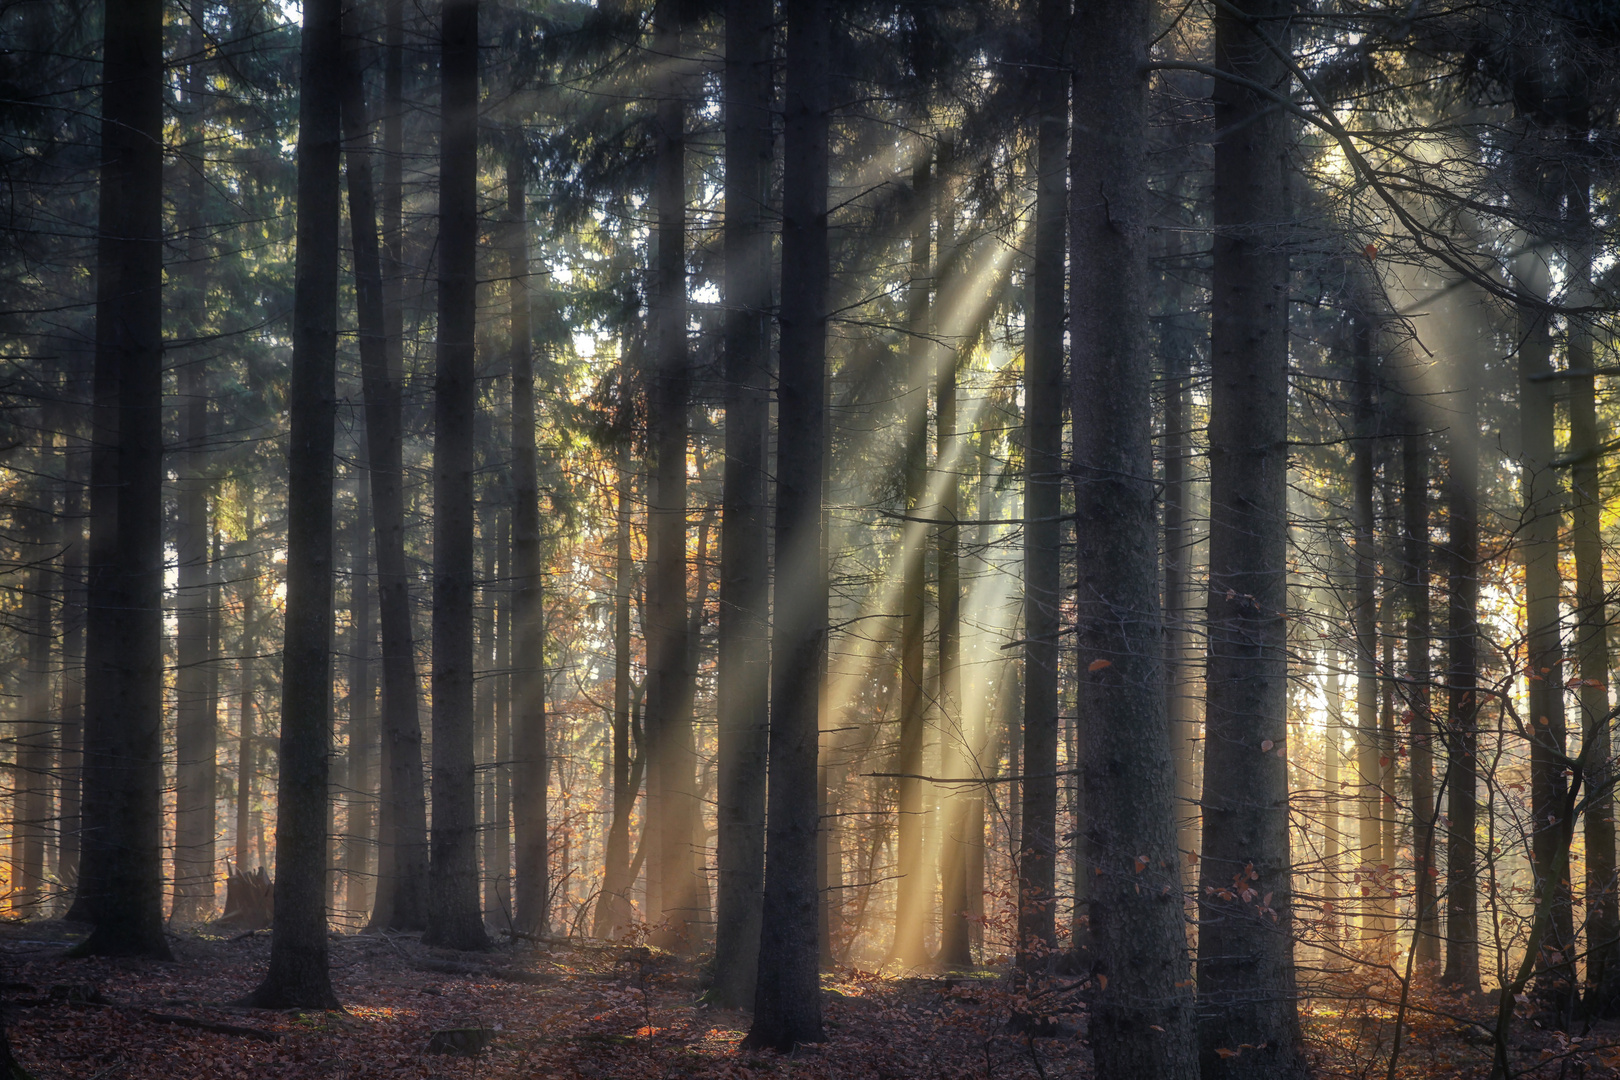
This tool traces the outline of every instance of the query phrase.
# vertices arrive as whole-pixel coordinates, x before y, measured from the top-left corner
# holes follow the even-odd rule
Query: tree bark
[[[523,165],[514,152],[507,163],[508,212],[511,224],[508,255],[512,385],[513,571],[512,617],[515,660],[513,667],[513,705],[512,825],[515,849],[514,914],[519,931],[544,933],[550,904],[548,855],[547,778],[549,774],[545,690],[545,631],[536,439],[536,411],[530,316],[528,230]]]
[[[1354,583],[1353,627],[1355,647],[1356,749],[1358,841],[1355,868],[1363,882],[1375,876],[1381,860],[1383,791],[1379,758],[1377,650],[1378,646],[1377,557],[1374,502],[1376,421],[1371,350],[1371,329],[1363,319],[1355,318],[1351,325],[1354,440],[1351,453]],[[1362,906],[1362,941],[1371,948],[1383,942],[1388,929],[1379,913],[1379,901],[1371,896]]]
[[[1070,205],[1072,394],[1078,607],[1079,721],[1083,729],[1083,862],[1095,972],[1108,979],[1093,1002],[1088,1032],[1099,1076],[1198,1077],[1198,1055],[1176,838],[1175,773],[1165,695],[1152,451],[1152,392],[1147,293],[1147,63],[1153,8],[1150,0],[1114,0],[1077,8],[1072,37],[1087,53],[1074,75],[1073,185]]]
[[[423,942],[447,948],[480,949],[488,947],[479,901],[474,743],[473,642],[476,378],[475,374],[477,185],[478,0],[447,0],[442,16],[439,224],[439,315],[434,400],[434,519],[432,631],[432,827],[428,923]]]
[[[928,701],[925,683],[926,586],[926,542],[930,529],[923,521],[904,522],[902,547],[901,646],[901,702],[897,794],[897,898],[895,932],[889,956],[906,967],[922,964],[929,960],[925,940],[931,915],[932,881],[925,860],[925,765]],[[907,433],[904,485],[906,513],[922,518],[931,516],[927,501],[927,437],[929,400],[931,236],[932,209],[930,163],[926,155],[913,166],[910,196],[910,279],[907,292],[908,344],[908,381],[905,410]]]
[[[1062,453],[1064,294],[1068,121],[1064,42],[1068,31],[1062,0],[1035,0],[1039,47],[1034,70],[1038,108],[1034,256],[1027,287],[1029,312],[1025,338],[1024,435],[1024,694],[1021,825],[1018,855],[1018,967],[1027,974],[1047,970],[1056,955],[1057,756],[1060,585],[1059,580]]]
[[[85,798],[80,900],[95,929],[75,951],[82,955],[142,955],[165,959],[170,955],[162,930],[161,825],[163,677],[162,422],[163,8],[159,0],[131,0],[105,4],[97,272],[94,453],[85,748]]]
[[[1201,1030],[1201,1073],[1204,1079],[1300,1077],[1304,1071],[1293,961],[1286,749],[1287,663],[1287,402],[1288,388],[1287,119],[1267,96],[1221,78],[1214,85],[1216,141],[1214,159],[1210,444],[1210,521],[1207,689],[1198,983]],[[1240,13],[1224,6],[1215,15],[1216,67],[1245,80],[1286,91],[1288,74],[1261,35],[1276,43],[1294,9],[1290,0],[1248,0]],[[1221,1055],[1245,1045],[1265,1048]]]
[[[717,670],[719,727],[716,939],[712,999],[726,1008],[752,1005],[757,968],[763,883],[769,677],[767,434],[769,419],[771,243],[766,228],[773,144],[770,110],[773,7],[767,0],[729,0],[726,12],[725,288],[728,310],[725,332],[726,406]]]
[[[70,464],[61,520],[63,560],[62,583],[62,684],[60,704],[59,815],[58,877],[64,890],[72,891],[78,882],[82,786],[82,744],[84,719],[85,543],[83,519],[83,477]]]
[[[828,0],[805,0],[787,8],[787,60],[784,111],[783,266],[779,355],[776,529],[776,598],[772,648],[765,891],[753,1022],[744,1046],[789,1051],[797,1045],[823,1041],[818,957],[816,836],[818,827],[819,678],[827,635],[827,573],[822,546],[825,433],[826,334],[829,313],[830,271],[827,218],[830,93],[830,6]]]
[[[370,556],[371,508],[369,476],[360,473],[355,480],[355,517],[350,539],[350,647],[348,682],[349,699],[345,835],[342,856],[346,884],[345,907],[351,914],[363,915],[372,909],[370,852],[374,843],[373,814],[375,779],[373,756],[377,740],[373,709],[374,687],[372,669],[372,651],[375,633],[371,612]]]
[[[1470,994],[1480,991],[1478,860],[1476,833],[1478,776],[1477,745],[1479,507],[1478,391],[1479,361],[1464,348],[1456,365],[1456,397],[1447,448],[1449,462],[1444,488],[1447,510],[1447,680],[1448,714],[1446,729],[1448,821],[1444,899],[1447,907],[1445,965],[1440,981]]]
[[[640,780],[639,771],[632,777],[631,745],[631,579],[633,571],[630,542],[631,504],[631,479],[630,446],[627,438],[619,446],[615,495],[616,517],[614,605],[614,693],[612,783],[613,810],[606,844],[603,893],[596,912],[593,936],[613,939],[628,930],[632,915],[630,893],[635,881],[630,869],[629,825]]]
[[[415,649],[412,630],[404,529],[402,380],[403,376],[402,255],[403,0],[389,0],[386,19],[382,209],[383,250],[379,254],[369,132],[359,54],[362,38],[353,30],[345,34],[342,85],[346,173],[354,264],[369,476],[374,532],[383,676],[379,774],[377,888],[371,925],[382,929],[421,930],[427,918],[427,835]]]
[[[1404,415],[1402,496],[1407,602],[1406,649],[1407,703],[1411,716],[1410,752],[1415,886],[1414,891],[1418,934],[1415,959],[1421,964],[1436,965],[1440,958],[1439,915],[1437,887],[1434,768],[1434,726],[1430,685],[1432,677],[1430,654],[1431,637],[1429,507],[1429,443],[1422,427],[1423,418],[1409,399]]]
[[[301,44],[296,247],[288,484],[287,558],[279,767],[277,790],[275,909],[269,970],[248,1001],[257,1008],[339,1008],[330,980],[327,932],[327,813],[332,736],[331,657],[333,638],[333,477],[335,438],[341,127],[338,78],[342,41],[340,0],[307,0]]]

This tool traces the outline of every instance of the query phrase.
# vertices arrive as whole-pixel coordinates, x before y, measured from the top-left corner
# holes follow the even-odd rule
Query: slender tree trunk
[[[1089,1036],[1099,1076],[1198,1077],[1198,1053],[1177,848],[1175,771],[1165,697],[1152,449],[1152,404],[1147,283],[1147,79],[1142,75],[1154,21],[1152,0],[1116,0],[1077,8],[1073,34],[1087,58],[1074,69],[1073,96],[1075,115],[1070,229],[1072,280],[1072,354],[1079,675],[1078,723],[1083,726],[1083,861],[1075,876],[1086,881],[1095,971],[1110,981],[1092,1004]]]
[[[1293,958],[1286,751],[1287,657],[1287,397],[1288,391],[1287,118],[1268,97],[1219,78],[1214,86],[1216,141],[1214,163],[1210,442],[1210,524],[1207,687],[1198,981],[1203,1079],[1299,1077],[1304,1072]],[[1279,38],[1294,7],[1289,0],[1247,0],[1241,14],[1223,7],[1214,15],[1216,64],[1221,70],[1268,87],[1287,88],[1287,72],[1259,35]],[[1222,1055],[1245,1044],[1266,1049]]]
[[[1601,527],[1605,499],[1601,472],[1604,431],[1597,417],[1592,331],[1578,320],[1570,320],[1567,357],[1571,456],[1572,538],[1576,570],[1576,654],[1580,681],[1579,714],[1588,775],[1589,806],[1585,817],[1588,1013],[1608,1017],[1620,1010],[1620,900],[1616,893],[1616,848],[1611,725],[1609,714],[1610,657],[1608,643],[1609,610],[1606,599]],[[1590,180],[1586,162],[1585,102],[1580,103],[1582,122],[1572,125],[1571,138],[1576,163],[1566,178],[1566,212],[1575,249],[1570,270],[1573,292],[1580,298],[1591,297]]]
[[[512,911],[511,864],[512,842],[511,797],[512,715],[512,592],[509,584],[512,570],[511,513],[503,507],[497,529],[498,583],[494,599],[496,632],[492,693],[494,697],[494,762],[491,783],[494,804],[488,855],[488,874],[494,894],[485,900],[494,917],[504,924],[509,923]]]
[[[243,562],[241,571],[243,588],[241,625],[239,639],[238,740],[234,836],[234,855],[237,871],[250,873],[250,824],[255,772],[254,699],[254,661],[257,648],[256,618],[257,580],[250,554]],[[242,543],[245,552],[250,552],[255,539],[253,488],[243,485],[238,494],[243,510],[244,521]],[[257,853],[260,865],[267,865],[262,849]]]
[[[1417,917],[1416,961],[1426,965],[1437,965],[1440,953],[1436,855],[1433,722],[1430,686],[1431,679],[1430,638],[1429,446],[1418,410],[1409,403],[1404,416],[1402,497],[1407,601],[1406,650],[1407,702],[1411,717],[1410,750],[1415,888],[1414,895]]]
[[[936,387],[936,426],[935,481],[939,494],[936,534],[940,726],[946,775],[967,776],[974,770],[976,742],[962,696],[960,526],[952,524],[960,515],[960,475],[965,456],[963,436],[958,427],[957,348],[945,342],[934,344]],[[964,968],[972,965],[972,900],[969,894],[969,854],[977,842],[969,832],[972,792],[958,787],[947,794],[941,860],[942,908],[940,961],[945,964]],[[954,218],[956,189],[951,182],[949,166],[952,156],[948,142],[939,152],[940,174],[936,187],[935,214],[938,224],[938,289],[943,290],[956,262]],[[940,335],[942,319],[936,318],[934,332]]]
[[[366,435],[377,567],[377,592],[382,651],[382,696],[377,888],[372,925],[384,929],[421,930],[427,918],[427,839],[416,665],[409,595],[410,571],[405,557],[402,416],[403,343],[402,288],[403,0],[388,0],[386,26],[382,206],[382,250],[379,254],[369,131],[359,57],[362,41],[356,27],[346,32],[342,84],[346,168],[351,238],[353,245]]]
[[[85,542],[83,521],[83,483],[77,469],[70,465],[61,519],[63,560],[62,583],[62,683],[60,707],[60,765],[58,879],[70,895],[77,883],[79,866],[82,745],[84,718],[84,673],[85,603],[84,588]]]
[[[1519,310],[1519,414],[1521,441],[1520,483],[1523,505],[1522,551],[1527,654],[1526,694],[1531,742],[1532,861],[1538,897],[1545,889],[1555,890],[1551,921],[1537,960],[1536,991],[1560,1018],[1568,1015],[1576,988],[1573,955],[1575,945],[1567,876],[1554,873],[1565,828],[1561,820],[1568,787],[1563,762],[1566,747],[1559,555],[1560,485],[1553,463],[1556,452],[1554,384],[1551,377],[1552,340],[1544,311],[1526,306]],[[1525,289],[1542,297],[1550,294],[1545,255],[1538,250],[1518,260],[1519,277]]]
[[[689,668],[687,578],[687,413],[690,388],[687,328],[685,221],[685,110],[678,61],[683,44],[677,0],[660,0],[655,5],[653,51],[662,70],[657,101],[653,195],[656,223],[656,249],[649,312],[654,358],[648,386],[648,424],[655,474],[649,513],[649,562],[646,639],[650,822],[655,831],[652,868],[660,887],[660,910],[648,914],[660,927],[653,940],[664,948],[692,949],[692,923],[704,921],[707,912],[699,910],[698,867],[692,847],[696,762],[690,752],[693,685]]]
[[[439,316],[434,401],[434,511],[432,637],[432,786],[433,820],[426,943],[448,948],[479,949],[489,946],[479,907],[474,747],[473,642],[476,378],[475,374],[477,187],[478,0],[447,0],[442,17],[439,230]]]
[[[176,738],[177,780],[172,918],[185,924],[211,919],[214,908],[215,768],[217,721],[208,710],[207,677],[213,658],[209,653],[210,597],[208,482],[206,471],[207,388],[203,364],[196,359],[180,368],[180,388],[185,454],[181,472],[176,540],[177,573],[176,696]]]
[[[1172,753],[1177,783],[1175,810],[1178,828],[1178,851],[1195,854],[1198,849],[1198,783],[1195,748],[1199,734],[1192,685],[1193,661],[1188,625],[1192,613],[1189,592],[1193,536],[1189,506],[1191,490],[1187,464],[1192,453],[1187,398],[1190,387],[1193,346],[1176,326],[1188,302],[1180,285],[1171,285],[1165,324],[1160,331],[1164,392],[1162,549],[1165,652],[1165,687]],[[1172,255],[1182,256],[1181,231],[1173,231]],[[1196,876],[1189,862],[1183,874],[1190,880]]]
[[[1355,435],[1351,459],[1354,575],[1354,604],[1352,612],[1355,645],[1356,743],[1358,839],[1356,869],[1363,882],[1375,875],[1381,859],[1381,826],[1383,795],[1379,760],[1377,642],[1377,560],[1374,501],[1376,420],[1371,352],[1371,328],[1359,317],[1350,328],[1354,368],[1352,374]],[[1378,914],[1378,900],[1368,899],[1362,908],[1362,941],[1372,948],[1383,942],[1386,928]]]
[[[933,891],[925,856],[925,781],[918,778],[925,772],[928,700],[925,683],[926,585],[925,581],[927,524],[917,519],[903,525],[901,620],[901,706],[898,760],[897,841],[898,874],[895,934],[889,955],[906,967],[927,962],[926,937]],[[931,219],[932,215],[930,164],[926,155],[913,167],[911,189],[910,281],[908,287],[908,381],[905,410],[907,429],[904,492],[906,512],[919,518],[927,517],[927,446],[930,340]]]
[[[33,541],[31,559],[35,563],[28,589],[27,643],[21,720],[17,725],[17,791],[13,824],[14,847],[20,847],[20,857],[13,863],[12,909],[33,917],[45,913],[47,837],[51,826],[51,765],[56,743],[53,720],[52,645],[55,638],[54,597],[54,571],[48,554],[55,539],[54,486],[41,485],[31,498],[43,504],[27,512],[27,529]],[[41,455],[55,455],[52,436]]]
[[[632,914],[629,896],[635,878],[630,872],[629,827],[640,776],[632,782],[631,771],[630,599],[633,568],[630,543],[631,497],[631,471],[629,441],[620,443],[615,495],[616,517],[614,607],[614,694],[612,779],[613,809],[605,850],[603,898],[598,906],[593,934],[600,938],[616,938],[628,928]]]
[[[1061,592],[1059,583],[1063,389],[1064,280],[1068,141],[1067,91],[1062,69],[1067,31],[1063,0],[1035,0],[1040,46],[1035,59],[1038,106],[1034,256],[1028,284],[1024,401],[1024,692],[1017,944],[1018,968],[1027,973],[1047,970],[1056,954],[1057,757],[1058,735],[1058,621]]]
[[[339,1008],[330,980],[327,933],[327,814],[332,736],[331,657],[333,638],[333,518],[336,381],[337,297],[339,252],[341,120],[337,92],[342,39],[340,0],[308,0],[304,8],[301,59],[297,216],[288,496],[289,507],[279,764],[277,791],[275,912],[269,970],[248,1000],[259,1008]]]
[[[718,706],[719,717],[717,843],[718,880],[713,1000],[726,1008],[752,1005],[757,967],[763,882],[769,679],[767,432],[769,417],[769,309],[771,301],[771,246],[766,228],[773,143],[770,113],[773,6],[766,0],[729,0],[726,12],[726,146],[725,287],[728,309],[725,344],[726,404],[719,613]],[[627,836],[617,859],[626,858]]]
[[[76,951],[84,955],[142,955],[167,959],[170,953],[162,932],[162,725],[163,703],[162,385],[163,89],[163,8],[159,0],[131,0],[105,4],[96,314],[95,411],[91,558],[85,754],[85,825],[79,898],[95,929]]]
[[[1479,559],[1478,360],[1464,352],[1458,359],[1456,397],[1451,424],[1444,494],[1447,504],[1447,576],[1448,580],[1447,671],[1448,719],[1446,725],[1448,824],[1444,901],[1446,905],[1446,955],[1442,982],[1472,994],[1480,989],[1477,799],[1478,567]]]
[[[376,777],[372,758],[377,739],[373,711],[372,651],[375,629],[371,614],[370,554],[371,518],[370,481],[366,474],[356,476],[355,518],[350,538],[350,644],[348,736],[348,782],[345,796],[346,820],[342,858],[346,884],[345,909],[363,915],[371,910],[372,896],[369,854],[373,844],[373,801]]]
[[[477,860],[480,878],[480,909],[486,925],[498,925],[500,910],[494,876],[495,771],[497,759],[495,749],[495,700],[499,690],[495,677],[498,627],[496,616],[495,589],[500,573],[500,512],[491,496],[495,493],[486,485],[480,533],[483,566],[481,586],[475,611],[477,638],[475,693],[475,724],[477,799]]]
[[[805,0],[787,7],[787,60],[784,111],[783,267],[779,357],[776,528],[776,600],[773,624],[765,888],[753,1023],[744,1045],[789,1051],[796,1045],[823,1041],[817,935],[816,844],[818,809],[819,678],[827,634],[826,569],[821,538],[823,523],[827,320],[829,312],[830,270],[827,221],[831,19],[828,0]]]
[[[1324,748],[1324,798],[1323,802],[1324,854],[1324,897],[1328,924],[1334,934],[1343,923],[1339,909],[1341,900],[1340,877],[1343,853],[1340,804],[1341,766],[1343,730],[1343,698],[1340,668],[1341,660],[1336,650],[1330,650],[1326,655],[1326,673],[1324,690],[1327,708]]]
[[[529,259],[524,164],[515,154],[507,162],[508,211],[512,226],[508,256],[512,380],[513,583],[512,612],[515,660],[514,671],[512,822],[515,854],[514,915],[518,930],[538,934],[546,928],[551,900],[549,892],[547,793],[548,766],[545,685],[545,631],[537,454],[535,437],[536,413],[528,283]]]

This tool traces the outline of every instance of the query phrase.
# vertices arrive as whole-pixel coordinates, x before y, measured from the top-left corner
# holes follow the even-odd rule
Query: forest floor
[[[649,950],[592,943],[469,954],[430,949],[409,935],[333,935],[332,976],[346,1013],[256,1011],[230,1005],[256,986],[268,962],[268,935],[235,938],[172,934],[175,962],[67,958],[66,949],[79,934],[69,924],[38,921],[0,925],[0,991],[14,1056],[38,1080],[301,1078],[416,1080],[500,1080],[504,1078],[748,1078],[881,1080],[966,1077],[1047,1080],[1093,1074],[1082,1037],[1087,983],[1061,979],[1071,990],[1054,994],[1057,1035],[1030,1040],[1007,1030],[1012,1002],[1003,971],[897,977],[843,968],[825,979],[827,1042],[788,1056],[740,1049],[748,1016],[702,1004],[700,974],[689,965]],[[1325,1078],[1386,1075],[1392,1026],[1386,987],[1348,985],[1334,1006],[1308,1000],[1303,1011],[1315,1075]],[[1485,1001],[1418,1003],[1397,1071],[1400,1077],[1484,1077],[1489,1072],[1491,1041],[1478,1023],[1490,1023]],[[1520,1023],[1511,1036],[1513,1066],[1520,1076],[1620,1078],[1620,1029],[1591,1031],[1581,1040]]]

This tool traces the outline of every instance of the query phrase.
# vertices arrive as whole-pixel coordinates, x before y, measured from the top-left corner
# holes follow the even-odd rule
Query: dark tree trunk
[[[85,541],[82,517],[83,495],[82,475],[70,464],[61,520],[63,560],[62,583],[62,684],[60,705],[59,814],[58,878],[65,890],[72,890],[77,883],[79,862],[84,683],[85,596],[84,591]]]
[[[1448,717],[1446,727],[1448,821],[1445,887],[1446,923],[1446,955],[1442,982],[1472,994],[1480,989],[1477,805],[1478,627],[1479,498],[1478,395],[1479,361],[1464,348],[1456,365],[1456,399],[1449,427],[1448,466],[1444,489],[1448,515],[1446,548],[1448,589],[1447,664]]]
[[[175,830],[175,884],[171,917],[183,924],[211,919],[215,903],[214,843],[215,839],[215,761],[217,749],[217,721],[209,710],[208,675],[214,661],[209,651],[211,586],[209,560],[210,538],[206,465],[207,388],[202,362],[194,360],[180,369],[180,388],[185,454],[181,472],[176,540],[177,573],[176,694],[176,738],[177,780]]]
[[[763,882],[769,675],[767,429],[769,418],[769,328],[771,245],[766,227],[773,142],[770,112],[773,7],[767,0],[729,0],[726,12],[726,144],[725,289],[728,309],[725,344],[726,406],[718,641],[718,803],[716,932],[713,1000],[726,1008],[752,1005],[757,967]]]
[[[371,507],[369,478],[362,473],[356,477],[355,519],[350,537],[350,648],[348,682],[349,699],[345,835],[342,856],[346,885],[344,906],[351,915],[364,916],[371,908],[372,896],[369,857],[373,842],[373,803],[375,788],[373,757],[377,739],[373,710],[374,689],[371,660],[375,631],[371,613],[370,559]]]
[[[434,516],[432,634],[432,824],[427,944],[456,949],[483,949],[489,944],[481,917],[477,863],[473,671],[474,534],[476,381],[475,376],[477,185],[478,0],[447,0],[442,17],[439,225],[439,311],[434,403]]]
[[[375,537],[383,677],[380,755],[377,890],[371,925],[384,929],[421,930],[427,919],[427,840],[416,666],[409,596],[410,573],[405,556],[402,428],[403,322],[400,299],[402,270],[402,0],[390,0],[387,6],[382,224],[384,251],[379,255],[369,133],[359,55],[362,40],[353,28],[345,36],[342,94],[351,241],[353,248],[369,476]]]
[[[925,681],[926,587],[925,572],[928,525],[919,519],[904,522],[902,550],[901,645],[901,687],[899,753],[894,772],[899,772],[896,833],[898,879],[895,933],[889,956],[905,966],[921,965],[929,960],[925,939],[931,915],[933,883],[925,857],[925,782],[918,777],[925,773],[928,697]],[[904,485],[905,511],[922,519],[931,516],[927,505],[927,438],[929,397],[931,237],[930,165],[926,155],[913,167],[911,190],[910,280],[908,286],[908,383],[905,401],[907,433]]]
[[[1416,960],[1421,964],[1435,965],[1440,957],[1435,831],[1434,730],[1430,684],[1432,676],[1430,656],[1431,635],[1429,510],[1429,445],[1419,410],[1409,401],[1404,416],[1402,497],[1407,601],[1406,651],[1407,701],[1411,715],[1410,760],[1417,929]]]
[[[288,478],[288,530],[279,766],[277,793],[275,908],[270,963],[264,980],[248,999],[257,1008],[339,1008],[330,980],[327,932],[327,813],[332,736],[331,683],[334,554],[333,523],[341,128],[338,79],[342,39],[340,0],[308,0],[304,9],[301,56],[296,249]]]
[[[1021,971],[1046,971],[1056,952],[1056,902],[1057,806],[1059,570],[1062,457],[1064,282],[1068,140],[1067,96],[1061,48],[1067,32],[1063,0],[1035,0],[1040,45],[1035,67],[1038,107],[1034,257],[1027,288],[1029,313],[1025,339],[1024,494],[1024,710],[1019,851],[1017,959]]]
[[[242,611],[238,648],[239,660],[237,764],[235,810],[233,835],[236,872],[249,873],[250,823],[255,771],[255,742],[253,716],[255,689],[254,661],[257,648],[257,580],[250,555],[244,559],[240,572],[243,586],[241,601]],[[245,551],[250,551],[255,540],[253,489],[246,485],[239,493],[244,519],[242,545]],[[258,854],[260,865],[266,864],[261,850]]]
[[[510,582],[512,570],[511,515],[504,507],[499,515],[496,539],[498,570],[491,603],[495,621],[494,672],[490,678],[494,712],[492,740],[493,761],[489,783],[493,803],[490,822],[486,872],[492,893],[484,901],[493,918],[508,924],[512,914],[511,862],[512,842],[511,830],[512,680],[510,675],[512,639],[511,627],[512,609]]]
[[[630,654],[631,644],[630,608],[632,564],[630,538],[631,508],[631,473],[629,440],[620,443],[615,493],[616,519],[614,606],[614,698],[612,778],[613,808],[605,852],[603,896],[596,913],[594,937],[615,938],[627,930],[633,916],[629,896],[635,878],[630,868],[629,823],[640,782],[639,770],[632,778]]]
[[[1522,550],[1527,654],[1526,721],[1531,737],[1531,843],[1536,897],[1549,889],[1555,891],[1550,922],[1536,961],[1535,994],[1558,1016],[1567,1018],[1576,990],[1573,917],[1567,874],[1556,870],[1564,844],[1564,811],[1568,786],[1564,765],[1566,738],[1559,535],[1562,516],[1560,482],[1556,472],[1555,391],[1551,366],[1552,337],[1545,312],[1523,305],[1519,312],[1519,350],[1520,491],[1523,501]],[[1537,250],[1519,260],[1521,286],[1539,296],[1550,295],[1545,254]]]
[[[1610,657],[1608,643],[1609,610],[1606,599],[1601,530],[1604,495],[1601,476],[1603,432],[1597,417],[1592,331],[1577,320],[1571,320],[1567,359],[1570,420],[1571,493],[1573,506],[1572,537],[1576,571],[1576,620],[1575,647],[1580,681],[1579,711],[1588,777],[1589,805],[1585,821],[1589,1012],[1609,1017],[1620,1010],[1620,899],[1616,892],[1616,848],[1611,726],[1608,695]],[[1566,212],[1574,250],[1570,272],[1578,297],[1591,296],[1590,177],[1586,160],[1585,102],[1580,102],[1580,122],[1573,125],[1570,136],[1576,158],[1566,181]]]
[[[105,4],[96,314],[95,406],[88,656],[83,857],[79,896],[95,930],[76,950],[82,955],[170,956],[162,930],[161,826],[163,677],[162,411],[163,59],[163,5],[157,0]]]
[[[537,454],[535,438],[536,414],[528,284],[529,265],[525,177],[520,158],[514,153],[507,163],[507,190],[511,223],[509,258],[512,351],[513,569],[514,684],[512,822],[515,850],[514,906],[517,929],[531,933],[544,932],[550,906],[548,852],[547,779],[549,775],[544,664],[545,631]]]
[[[935,486],[939,493],[936,536],[940,731],[945,752],[942,756],[946,776],[966,776],[974,772],[974,756],[963,706],[961,679],[961,605],[960,526],[953,524],[960,515],[960,476],[963,465],[963,436],[958,427],[957,376],[958,352],[950,343],[935,344],[936,416]],[[968,832],[972,792],[959,788],[949,791],[945,800],[941,860],[942,900],[939,959],[943,964],[964,968],[972,965],[972,902],[969,892],[969,852],[979,843]],[[956,267],[954,190],[949,173],[951,155],[948,144],[940,149],[935,214],[938,224],[937,289],[943,294],[949,276]],[[941,334],[941,319],[935,318],[934,334]]]
[[[648,386],[648,426],[655,472],[648,526],[647,669],[646,727],[649,750],[649,821],[655,832],[652,869],[660,886],[660,910],[648,914],[661,927],[653,940],[666,949],[690,950],[694,925],[706,921],[699,890],[700,865],[691,846],[694,831],[696,762],[692,746],[693,680],[689,665],[686,535],[688,402],[690,387],[687,329],[685,219],[685,108],[678,62],[682,47],[678,0],[660,0],[655,4],[653,52],[661,69],[655,124],[654,205],[656,240],[649,313],[653,359]]]
[[[784,147],[782,298],[780,313],[775,619],[773,628],[765,889],[754,1015],[745,1045],[788,1051],[797,1045],[823,1041],[818,957],[816,836],[818,825],[819,680],[827,632],[826,569],[822,547],[825,434],[826,341],[830,286],[827,214],[830,89],[830,13],[828,0],[808,0],[788,6]]]
[[[1165,696],[1152,452],[1152,390],[1147,273],[1147,62],[1153,10],[1152,0],[1116,0],[1079,7],[1072,35],[1088,55],[1072,80],[1075,115],[1073,192],[1070,207],[1074,434],[1078,600],[1079,721],[1084,728],[1083,866],[1076,872],[1086,879],[1095,971],[1109,980],[1093,1004],[1088,1032],[1099,1076],[1198,1077],[1198,1051],[1176,839],[1175,771]]]
[[[1287,118],[1267,96],[1219,78],[1214,82],[1215,128],[1214,175],[1210,434],[1210,522],[1207,689],[1198,981],[1203,1080],[1304,1076],[1293,961],[1286,749],[1287,675],[1287,399],[1288,391]],[[1216,64],[1222,71],[1285,92],[1288,73],[1260,35],[1277,40],[1294,5],[1289,0],[1248,0],[1241,14],[1223,7],[1214,15]],[[1245,1044],[1265,1049],[1222,1055]]]
[[[1370,326],[1358,318],[1351,327],[1354,442],[1351,456],[1354,601],[1352,616],[1355,650],[1357,817],[1358,826],[1356,868],[1364,876],[1374,873],[1381,860],[1382,791],[1378,724],[1377,617],[1377,559],[1374,502],[1376,435]],[[1362,910],[1362,940],[1370,946],[1382,941],[1388,928],[1377,915],[1378,900],[1368,899]]]
[[[55,486],[42,484],[29,499],[39,504],[26,512],[25,538],[31,539],[29,560],[35,563],[28,588],[27,642],[21,719],[16,726],[17,779],[13,810],[13,872],[11,908],[31,916],[45,915],[47,838],[51,827],[51,767],[56,743],[52,687],[52,645],[55,639],[54,596],[55,573],[50,556],[55,537]],[[44,446],[44,455],[54,456],[53,438]]]

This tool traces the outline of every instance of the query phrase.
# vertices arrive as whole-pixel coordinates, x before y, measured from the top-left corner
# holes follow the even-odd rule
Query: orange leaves
[[[1141,874],[1151,861],[1148,855],[1138,855],[1134,861],[1134,873]]]
[[[1088,672],[1096,672],[1108,668],[1112,666],[1112,661],[1107,659],[1096,659],[1089,663],[1087,668]]]

